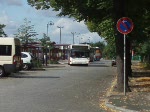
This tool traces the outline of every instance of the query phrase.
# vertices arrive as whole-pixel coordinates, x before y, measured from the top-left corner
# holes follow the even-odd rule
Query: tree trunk
[[[126,84],[125,82],[126,86],[126,91],[129,92],[131,91],[128,84],[129,78],[130,77],[132,76],[131,61],[131,54],[130,50],[131,46],[130,48],[131,45],[130,40],[127,36],[126,39]]]
[[[113,0],[114,8],[114,21],[115,25],[114,23],[115,27],[114,26],[115,30],[115,34],[116,38],[115,37],[116,45],[116,52],[117,68],[117,90],[121,92],[123,92],[124,88],[124,35],[117,31],[116,25],[118,20],[123,17],[125,17],[125,0]],[[126,75],[126,90],[130,90],[127,88],[129,88],[128,85],[128,75]],[[128,68],[130,67],[126,66],[127,67],[126,71],[130,69]],[[126,50],[128,51],[125,53],[128,54],[127,52],[130,52],[130,50]],[[125,73],[128,74],[129,74],[129,72]],[[128,59],[129,61],[129,58]]]
[[[129,37],[127,37],[126,40],[126,69],[127,77],[132,77],[132,73],[131,64],[131,50],[130,52],[131,47],[131,43]]]

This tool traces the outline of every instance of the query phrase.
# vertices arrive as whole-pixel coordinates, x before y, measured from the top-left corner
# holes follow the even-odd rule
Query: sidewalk
[[[107,99],[105,101],[105,105],[110,109],[115,110],[121,112],[150,112],[150,71],[148,70],[140,70],[134,69],[133,72],[133,77],[128,80],[130,80],[129,84],[131,91],[132,92],[127,92],[125,97],[124,93],[120,93],[115,91],[116,79],[115,80],[112,84],[112,86],[108,92],[107,95]]]

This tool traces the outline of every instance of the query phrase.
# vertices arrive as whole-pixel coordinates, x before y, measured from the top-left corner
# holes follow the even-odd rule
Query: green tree
[[[4,31],[3,29],[4,29],[6,25],[2,24],[0,24],[0,37],[7,37],[7,35]]]
[[[35,33],[34,26],[35,25],[31,25],[31,21],[28,21],[26,17],[24,20],[24,24],[19,27],[21,28],[18,28],[18,33],[14,35],[16,36],[16,37],[20,39],[22,44],[27,45],[27,44],[32,42],[37,39],[32,37],[36,37],[38,35],[36,31]]]
[[[100,41],[95,43],[91,43],[89,44],[93,47],[99,47],[101,49],[102,53],[105,47],[105,43],[102,41],[101,43]]]

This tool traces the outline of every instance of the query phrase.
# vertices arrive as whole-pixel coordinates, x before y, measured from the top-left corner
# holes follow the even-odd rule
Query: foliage
[[[42,68],[42,62],[38,60],[34,60],[33,62],[33,66],[36,68]]]
[[[101,41],[95,43],[91,43],[89,44],[93,47],[99,47],[103,52],[103,50],[105,47],[105,43],[103,42],[99,42]]]
[[[18,28],[18,33],[14,35],[17,37],[18,37],[23,44],[27,44],[34,41],[35,39],[36,41],[36,39],[32,37],[36,37],[38,35],[36,31],[35,33],[34,26],[35,25],[30,25],[31,21],[28,21],[25,17],[24,22],[24,24],[19,27],[21,28]]]
[[[3,27],[4,29],[6,25],[2,24],[0,24],[0,37],[7,37],[7,33],[6,35],[3,29]]]
[[[116,53],[115,46],[111,45],[112,44],[108,44],[104,47],[106,48],[103,50],[103,56],[108,59],[111,59],[116,58]]]
[[[147,41],[143,43],[141,43],[134,49],[136,54],[136,55],[140,55],[142,57],[142,61],[143,61],[150,63],[150,40]],[[143,60],[143,59],[144,59],[145,60]]]
[[[49,64],[58,64],[60,63],[56,60],[49,60]]]
[[[46,52],[49,48],[50,50],[54,48],[54,46],[55,42],[51,42],[49,36],[48,38],[44,32],[43,37],[44,38],[39,39],[41,43],[41,44],[43,47],[43,51]]]

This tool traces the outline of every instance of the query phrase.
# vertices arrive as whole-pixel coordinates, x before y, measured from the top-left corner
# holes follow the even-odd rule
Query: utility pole
[[[49,25],[53,25],[55,24],[51,21],[49,21],[47,25],[47,38],[48,36],[48,29]]]
[[[75,44],[74,41],[74,34],[77,32],[71,32],[73,36],[73,44]]]
[[[61,28],[65,28],[62,26],[58,26],[56,27],[60,29],[60,45],[61,43]]]

